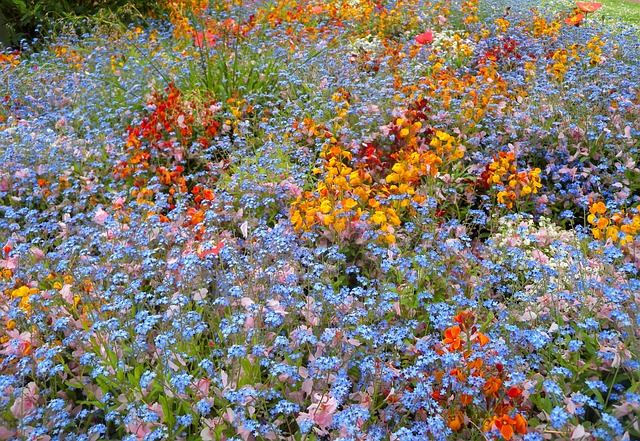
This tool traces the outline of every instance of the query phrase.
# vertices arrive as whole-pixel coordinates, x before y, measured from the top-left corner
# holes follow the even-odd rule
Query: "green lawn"
[[[640,25],[640,3],[634,3],[626,1],[616,0],[600,0],[604,7],[594,15],[599,16],[608,21],[615,21],[622,20],[630,24]]]
[[[635,25],[640,27],[640,0],[597,0],[604,5],[600,10],[588,15],[586,23],[597,21],[603,21],[610,24],[614,24],[618,23]],[[564,10],[568,12],[575,7],[576,0],[548,0],[543,2],[555,10]]]

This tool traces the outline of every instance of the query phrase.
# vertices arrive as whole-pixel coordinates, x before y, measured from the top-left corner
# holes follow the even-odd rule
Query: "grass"
[[[596,20],[611,24],[640,25],[640,2],[636,2],[621,0],[599,0],[603,5],[602,9],[601,9],[588,18],[591,20]]]
[[[605,21],[610,22],[614,22],[621,21],[628,24],[640,25],[640,3],[616,0],[602,0],[603,7],[601,11]]]

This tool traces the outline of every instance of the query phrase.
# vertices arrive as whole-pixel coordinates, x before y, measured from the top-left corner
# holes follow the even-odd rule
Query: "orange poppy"
[[[587,13],[592,13],[598,10],[602,7],[602,4],[597,2],[576,2],[576,5],[580,11]]]

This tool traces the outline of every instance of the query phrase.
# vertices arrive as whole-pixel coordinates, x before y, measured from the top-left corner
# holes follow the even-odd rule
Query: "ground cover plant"
[[[598,18],[608,7],[595,3],[534,4],[507,1],[238,0],[233,2],[167,1],[167,16],[140,17],[139,25],[123,25],[106,12],[90,20],[90,31],[80,37],[73,26],[59,28],[38,51],[8,51],[0,55],[0,246],[0,440],[488,440],[640,440],[640,153],[640,49],[635,26],[609,26]]]

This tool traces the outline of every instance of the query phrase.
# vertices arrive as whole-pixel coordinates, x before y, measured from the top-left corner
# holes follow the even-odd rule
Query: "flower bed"
[[[168,16],[126,28],[104,17],[94,19],[94,31],[82,37],[60,31],[40,50],[0,54],[3,79],[0,109],[0,245],[0,440],[426,440],[640,439],[640,250],[640,87],[640,51],[635,27],[610,29],[598,21],[599,4],[580,2],[570,8],[538,8],[507,2],[398,0],[240,1],[230,2],[179,1],[168,3]]]

